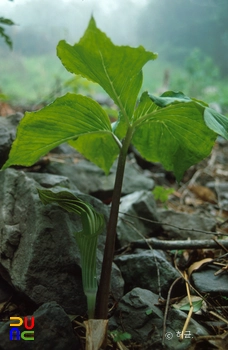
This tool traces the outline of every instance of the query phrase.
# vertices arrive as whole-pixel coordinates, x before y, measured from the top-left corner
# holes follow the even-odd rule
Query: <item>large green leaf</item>
[[[204,119],[207,126],[212,130],[223,137],[228,140],[228,117],[222,115],[214,110],[210,108],[206,108],[204,112]]]
[[[30,166],[52,149],[65,142],[70,142],[73,146],[77,146],[77,137],[79,146],[78,149],[83,151],[84,154],[107,173],[118,153],[118,147],[112,136],[111,124],[108,117],[98,103],[88,97],[68,93],[64,96],[57,99],[51,104],[39,111],[25,114],[18,127],[16,139],[13,144],[8,161],[4,165],[3,169],[11,165],[19,165]],[[90,135],[91,140],[93,140],[93,154],[90,146],[82,148],[80,141],[82,135]],[[108,146],[103,145],[107,140]]]
[[[160,162],[168,170],[174,171],[176,178],[179,181],[183,175],[184,171],[192,165],[198,162],[210,154],[213,145],[216,138],[216,134],[206,126],[203,117],[204,107],[199,104],[192,101],[187,102],[182,102],[171,104],[164,108],[153,109],[154,102],[150,101],[150,97],[144,94],[138,107],[138,113],[136,109],[135,114],[141,117],[135,122],[138,123],[133,138],[133,143],[144,158],[153,162]],[[150,112],[149,105],[151,103],[152,112],[147,115],[142,116],[142,111],[145,107]]]
[[[190,98],[182,93],[182,92],[167,91],[162,94],[162,95],[158,97],[154,95],[150,94],[149,95],[149,96],[154,103],[160,107],[165,107],[171,104],[183,102],[187,102],[191,101],[191,98]]]
[[[162,95],[158,97],[154,95],[150,94],[149,95],[149,96],[154,103],[158,106],[162,108],[168,106],[168,105],[182,102],[189,103],[187,102],[193,101],[203,106],[203,107],[207,107],[209,105],[204,102],[200,100],[194,99],[196,98],[191,98],[183,94],[182,92],[178,91],[179,92],[171,91],[167,91],[162,94]]]
[[[156,54],[147,51],[141,46],[137,48],[132,48],[128,46],[115,46],[106,35],[96,27],[95,21],[92,17],[89,23],[88,27],[83,36],[78,43],[72,46],[64,41],[60,41],[57,47],[57,54],[68,71],[82,76],[101,85],[103,88],[120,108],[126,121],[132,117],[136,101],[142,82],[142,68],[148,61],[157,58]]]
[[[176,104],[183,102],[187,103],[192,101],[204,108],[204,120],[207,126],[216,133],[221,136],[228,140],[228,117],[225,116],[217,112],[213,109],[207,106],[208,104],[200,100],[194,98],[190,98],[181,92],[165,91],[160,97],[154,96],[156,95],[149,94],[150,99],[158,106],[162,108],[169,106],[167,105]]]
[[[151,102],[151,95],[148,94],[148,92],[144,92],[141,97],[139,103],[139,104],[136,109],[134,115],[134,121],[138,120],[144,116],[146,116],[154,112],[159,108],[156,104]]]
[[[103,132],[98,133],[92,133],[94,134],[89,133],[79,137],[75,142],[74,140],[67,142],[75,148],[88,159],[96,164],[108,174],[109,171],[114,161],[119,153],[119,148],[117,144],[114,140],[112,133]]]

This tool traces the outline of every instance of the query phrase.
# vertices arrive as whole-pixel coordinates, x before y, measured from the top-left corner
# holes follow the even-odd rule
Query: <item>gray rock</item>
[[[67,157],[76,157],[80,155],[76,150],[67,143],[62,143],[64,144],[61,144],[49,152],[54,155],[56,155],[57,154],[64,155]]]
[[[115,301],[118,301],[123,297],[124,293],[124,280],[120,270],[116,264],[114,263],[112,264],[111,283],[111,294]],[[98,275],[99,273],[98,279],[98,283],[100,283],[100,274],[102,266],[102,258],[103,254],[101,254],[98,250],[98,255],[97,259],[98,261],[97,265]]]
[[[102,93],[96,93],[96,94],[92,96],[98,103],[102,105],[113,106],[113,104],[114,104],[112,99],[107,95]]]
[[[218,275],[214,275],[215,272],[219,270],[219,268],[215,266],[208,266],[198,271],[194,271],[191,276],[192,278],[193,283],[197,290],[201,293],[214,293],[224,295],[228,295],[228,288],[227,290],[228,282],[228,275],[226,272]]]
[[[180,350],[189,349],[190,344],[193,338],[200,336],[205,336],[209,335],[208,331],[196,321],[194,319],[192,315],[189,325],[187,329],[184,333],[184,338],[182,342],[179,341],[181,333],[187,317],[187,313],[180,310],[174,309],[171,308],[168,313],[167,322],[166,334],[165,339],[165,346],[170,350]],[[172,340],[169,339],[171,333],[172,335]]]
[[[214,232],[216,227],[216,219],[212,217],[201,216],[196,214],[192,214],[172,211],[173,210],[169,210],[159,209],[158,212],[159,220],[162,224],[163,228],[168,234],[169,238],[180,239],[189,239],[187,238],[194,239],[208,239],[213,237],[213,234],[209,234],[201,232],[195,232],[191,229]],[[175,225],[176,227],[173,227],[165,224]],[[184,230],[178,229],[178,227],[186,229]]]
[[[10,322],[2,323],[0,325],[0,337],[1,341],[0,346],[0,350],[39,350],[41,349],[46,350],[50,350],[54,349],[59,350],[67,349],[72,350],[76,350],[80,348],[79,340],[75,337],[71,323],[70,319],[61,307],[55,302],[50,302],[42,305],[33,315],[35,319],[34,332],[34,341],[25,341],[21,339],[20,341],[15,341],[9,340]],[[21,331],[24,331],[24,327],[20,326]]]
[[[26,172],[26,177],[30,178],[34,180],[40,185],[43,187],[48,189],[57,186],[62,186],[60,187],[70,188],[72,187],[70,183],[68,178],[64,176],[55,176],[48,174],[42,173],[44,174],[30,172]]]
[[[19,113],[14,114],[8,117],[0,117],[0,168],[1,168],[8,158],[9,153],[12,143],[14,140],[16,136],[16,128],[23,116],[23,114]]]
[[[104,172],[93,164],[86,160],[82,160],[75,164],[72,164],[69,162],[64,163],[64,164],[52,161],[45,169],[45,172],[52,174],[55,174],[65,176],[69,179],[74,186],[78,188],[81,192],[86,193],[91,193],[96,192],[99,187],[101,186],[100,177],[104,176]]]
[[[114,262],[112,265],[111,284],[111,289],[112,295],[116,301],[120,300],[123,297],[124,293],[124,280],[120,270],[116,264]]]
[[[81,280],[80,255],[73,234],[81,229],[81,222],[79,217],[72,213],[68,213],[56,205],[43,205],[38,196],[37,190],[41,183],[46,187],[59,186],[60,191],[64,189],[63,184],[67,185],[67,178],[51,175],[31,174],[8,169],[0,173],[0,267],[3,278],[17,290],[27,296],[38,305],[54,300],[63,307],[67,313],[76,314],[83,314],[86,310],[86,299],[84,295]],[[107,220],[109,213],[109,209],[95,198],[73,191],[75,195],[91,203],[98,212],[102,212]],[[98,251],[98,257],[101,262],[104,246],[105,237],[103,233],[99,236]],[[120,297],[123,287],[123,282],[119,290],[117,284],[113,282],[114,292]]]
[[[219,196],[223,197],[221,198],[226,198],[227,200],[228,196],[228,193],[227,195],[228,189],[228,183],[226,182],[221,181],[217,183],[213,181],[211,181],[207,183],[206,186],[211,189],[216,190],[214,191],[218,192]]]
[[[158,296],[150,291],[145,289],[135,288],[124,296],[120,301],[117,308],[114,318],[118,325],[122,325],[123,329],[127,332],[131,334],[132,340],[141,343],[147,342],[149,334],[153,328],[153,324],[160,328],[162,327],[163,316],[162,311],[154,304],[158,304]],[[145,313],[149,310],[153,311],[149,316]],[[158,334],[159,340],[161,336]]]
[[[4,302],[8,300],[12,297],[13,293],[14,292],[12,287],[0,276],[0,303]]]
[[[105,174],[100,168],[86,160],[80,160],[75,164],[71,164],[70,162],[63,164],[55,162],[51,162],[46,168],[45,171],[49,173],[67,176],[72,183],[81,191],[85,193],[94,195],[101,199],[105,199],[112,196],[114,185],[116,170],[116,161],[110,171],[109,175],[107,177]],[[138,169],[136,165],[132,165],[127,162],[126,165],[124,179],[123,181],[122,194],[128,194],[138,190],[152,190],[154,186],[154,181],[145,177],[142,172]]]
[[[212,189],[217,193],[219,201],[219,205],[220,209],[227,211],[228,209],[228,183],[223,181],[216,183],[213,181],[207,183],[207,187],[211,188]],[[225,164],[226,163],[226,159],[223,163]]]
[[[117,227],[117,234],[118,240],[121,246],[122,246],[134,240],[142,239],[142,236],[150,236],[158,231],[161,227],[160,225],[152,222],[145,221],[139,218],[140,217],[146,218],[148,220],[157,221],[159,220],[157,214],[155,201],[153,195],[150,191],[145,191],[141,190],[125,196],[121,198],[121,202],[119,210],[120,214],[119,215]]]
[[[121,330],[130,333],[133,341],[140,343],[143,349],[164,349],[162,345],[163,318],[163,314],[161,310],[157,305],[159,304],[158,300],[158,296],[151,291],[139,288],[135,288],[124,296],[119,303],[114,318],[115,319],[110,322],[115,328],[117,324],[120,331]],[[208,335],[207,331],[194,320],[192,318],[188,327],[188,333],[186,333],[186,338],[180,343],[176,332],[181,332],[187,316],[188,315],[179,310],[170,310],[168,314],[165,343],[165,349],[171,350],[184,350],[189,347],[192,337],[200,335]],[[171,340],[167,340],[169,336]]]
[[[121,272],[125,282],[125,289],[130,290],[136,287],[138,287],[150,290],[155,293],[158,293],[158,278],[160,278],[160,282],[161,292],[164,298],[166,296],[169,288],[172,283],[175,279],[179,277],[179,273],[175,269],[167,260],[161,253],[155,250],[144,250],[137,254],[123,255],[118,257],[114,260]],[[158,277],[157,268],[158,265],[159,273],[160,277]]]

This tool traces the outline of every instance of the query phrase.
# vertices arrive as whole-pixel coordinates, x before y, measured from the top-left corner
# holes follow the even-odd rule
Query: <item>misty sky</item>
[[[117,44],[121,44],[138,45],[139,43],[135,42],[134,32],[137,24],[137,15],[141,8],[150,0],[60,0],[16,0],[12,1],[6,0],[0,0],[0,15],[13,20],[20,28],[32,26],[38,29],[45,27],[47,31],[55,29],[59,34],[59,40],[64,38],[70,41],[77,41],[83,33],[88,23],[91,14],[93,14],[99,28],[106,32]]]
[[[56,47],[59,41],[64,39],[71,44],[78,42],[87,27],[90,17],[94,16],[98,28],[105,32],[108,37],[117,45],[144,46],[146,50],[158,52],[159,56],[158,60],[148,63],[146,68],[151,66],[150,76],[159,72],[158,85],[162,79],[164,73],[159,64],[163,64],[166,70],[177,68],[186,69],[186,60],[190,60],[199,71],[206,70],[205,77],[212,76],[216,70],[221,71],[224,76],[228,77],[228,68],[227,64],[228,56],[228,31],[227,20],[228,0],[81,0],[0,0],[0,17],[9,18],[15,22],[14,27],[4,26],[6,32],[13,41],[13,51],[5,44],[4,39],[0,37],[0,55],[7,61],[8,72],[12,72],[10,65],[16,66],[13,62],[17,61],[17,67],[16,74],[21,74],[19,80],[24,80],[24,85],[28,84],[25,80],[27,74],[29,78],[29,70],[38,65],[27,61],[31,58],[39,58],[39,75],[48,76],[51,67],[42,65],[42,59],[52,59],[56,66],[56,71],[51,72],[53,76],[59,76],[64,69],[56,55]],[[3,76],[0,76],[0,86],[6,86],[8,81],[12,74]],[[212,59],[209,68],[202,65]],[[215,82],[211,77],[210,84]],[[149,77],[147,84],[151,84]],[[178,83],[178,89],[182,89]]]

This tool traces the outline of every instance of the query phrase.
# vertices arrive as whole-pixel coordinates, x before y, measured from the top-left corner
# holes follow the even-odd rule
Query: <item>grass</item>
[[[52,55],[34,56],[26,57],[12,51],[13,52],[0,52],[1,61],[0,70],[0,93],[4,94],[11,103],[15,105],[22,105],[26,106],[46,102],[50,102],[55,99],[58,95],[62,95],[68,91],[83,93],[93,94],[102,92],[101,88],[97,85],[88,82],[80,77],[72,78],[72,74],[67,72],[56,55]],[[203,81],[194,81],[191,77],[183,68],[162,60],[159,58],[156,60],[148,63],[143,69],[144,77],[142,91],[146,90],[154,94],[161,95],[162,89],[167,90],[182,91],[189,96],[198,98],[206,101],[209,103],[216,101],[222,108],[224,113],[228,113],[228,85],[226,80],[218,80],[209,86],[204,86]],[[168,76],[168,85],[164,86],[165,75]]]
[[[0,91],[9,97],[7,98],[14,103],[22,105],[24,104],[39,103],[40,100],[44,100],[56,87],[59,84],[70,78],[71,75],[66,71],[56,56],[49,55],[36,57],[27,57],[21,56],[17,53],[11,52],[6,56],[1,59],[0,72]]]

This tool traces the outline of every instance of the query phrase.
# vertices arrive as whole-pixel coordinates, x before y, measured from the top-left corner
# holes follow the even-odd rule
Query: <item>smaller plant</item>
[[[152,192],[154,196],[155,199],[161,201],[164,205],[167,202],[170,195],[175,192],[175,189],[173,188],[165,188],[161,186],[155,186],[154,190]]]
[[[202,308],[203,303],[203,299],[199,299],[201,300],[193,301],[192,300],[193,312],[196,313]],[[189,311],[191,307],[190,303],[186,303],[188,304],[185,304],[178,309],[184,311]]]
[[[1,92],[0,90],[0,101],[6,101],[10,98],[8,96],[2,93]]]
[[[152,314],[153,312],[153,310],[152,309],[148,309],[146,312],[147,317],[148,316]]]
[[[69,79],[63,83],[63,87],[69,91],[75,93],[80,93],[84,94],[91,95],[94,93],[94,89],[93,88],[95,84],[93,84],[87,80],[79,76],[74,76],[73,78]]]
[[[127,333],[129,332],[124,332],[117,330],[113,330],[115,331],[111,331],[110,334],[112,337],[114,342],[118,342],[128,340],[132,339],[131,338],[131,334]]]
[[[82,231],[74,233],[75,238],[80,250],[81,257],[82,279],[84,292],[87,298],[88,316],[91,320],[94,318],[97,288],[96,259],[97,242],[98,236],[104,228],[104,220],[103,215],[96,212],[91,205],[74,196],[72,193],[65,191],[55,193],[49,190],[39,190],[38,191],[40,198],[44,204],[47,204],[55,202],[61,207],[69,212],[73,212],[81,217],[82,225]]]

